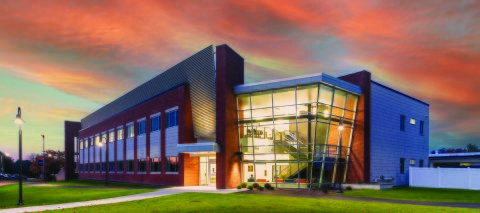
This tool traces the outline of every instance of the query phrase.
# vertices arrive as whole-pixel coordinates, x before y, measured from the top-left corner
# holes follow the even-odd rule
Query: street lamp
[[[344,129],[343,123],[343,119],[340,124],[340,126],[338,126],[339,136],[339,148],[340,150],[338,159],[340,159],[337,162],[338,165],[336,166],[339,166],[342,159],[342,133]],[[339,194],[343,194],[342,182],[344,181],[340,180],[339,185],[339,190],[336,192]],[[345,172],[345,167],[344,170]]]
[[[43,148],[42,155],[43,163],[42,168],[43,182],[46,183],[45,172],[45,161],[46,163],[45,156],[45,135],[43,134],[41,135],[42,139],[43,146],[42,150]]]
[[[22,206],[23,204],[22,184],[22,131],[21,126],[25,123],[21,116],[21,109],[22,108],[18,107],[16,118],[14,122],[18,126],[19,130],[19,164],[20,162],[19,169],[19,195],[18,206]]]
[[[105,154],[106,154],[104,162],[103,161],[105,172],[105,186],[108,186],[108,176],[109,170],[108,166],[109,166],[107,162],[108,162],[108,151],[109,150],[105,150]],[[103,147],[103,145],[102,141],[106,141],[106,137],[104,136],[103,136],[101,141],[96,145],[101,148]],[[105,149],[107,149],[108,146],[105,146]]]

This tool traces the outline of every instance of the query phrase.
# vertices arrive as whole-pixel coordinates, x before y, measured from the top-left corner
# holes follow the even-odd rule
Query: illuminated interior
[[[337,183],[345,180],[349,158],[353,126],[358,95],[321,83],[242,94],[237,95],[240,149],[243,154],[242,163],[242,178],[244,182],[265,182],[274,183],[277,187],[292,188],[305,188],[312,187],[321,183]]]

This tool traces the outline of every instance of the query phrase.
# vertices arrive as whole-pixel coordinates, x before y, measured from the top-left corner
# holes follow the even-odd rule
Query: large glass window
[[[167,157],[166,168],[167,168],[166,172],[178,172],[178,157]]]
[[[124,136],[123,129],[122,127],[122,129],[118,129],[117,132],[117,140],[122,140]]]
[[[140,120],[142,121],[138,121],[137,126],[138,124],[138,135],[141,135],[146,133],[146,126],[145,122],[147,121],[143,120]]]
[[[138,172],[146,172],[146,159],[139,159],[138,162]]]
[[[323,84],[312,84],[288,88],[271,90],[238,95],[237,99],[238,107],[240,149],[243,154],[243,182],[271,182],[277,184],[277,187],[298,187],[303,188],[317,184],[344,181],[347,167],[357,101],[358,95]]]
[[[129,138],[134,137],[134,128],[133,123],[129,124],[127,126],[127,137]]]
[[[150,158],[150,172],[153,173],[160,173],[161,171],[161,162],[160,158]]]
[[[178,110],[175,110],[167,112],[167,128],[177,126],[178,124]]]
[[[151,121],[151,132],[157,131],[160,130],[161,126],[160,125],[160,116],[156,116],[152,117],[150,121]]]

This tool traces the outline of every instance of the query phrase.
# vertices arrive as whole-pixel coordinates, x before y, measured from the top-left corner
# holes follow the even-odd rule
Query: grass
[[[154,187],[135,184],[123,184],[115,183],[109,184],[109,187],[105,187],[103,182],[93,181],[70,181],[66,182],[56,182],[47,184],[48,186],[23,185],[23,198],[25,206],[31,206],[52,204],[74,202],[91,200],[115,197],[154,191]],[[0,186],[0,209],[17,207],[16,205],[18,201],[18,184],[12,184],[10,185]]]
[[[416,205],[396,204],[373,202],[351,201],[315,198],[293,197],[252,194],[219,194],[197,193],[184,193],[156,198],[113,204],[58,210],[55,212],[107,212],[111,213],[116,212],[423,212],[474,212],[479,210],[474,209],[422,206]]]
[[[360,190],[345,191],[344,196],[356,197],[373,198],[385,199],[400,200],[422,201],[437,202],[446,202],[467,203],[471,203],[480,204],[480,192],[475,190],[449,189],[422,188],[410,187],[402,187],[400,188],[395,188],[387,190],[372,190],[368,189]]]

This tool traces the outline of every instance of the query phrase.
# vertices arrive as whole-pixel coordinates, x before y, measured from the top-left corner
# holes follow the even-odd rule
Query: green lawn
[[[395,188],[387,190],[372,190],[368,189],[362,190],[345,191],[344,196],[358,197],[375,198],[385,199],[404,200],[421,201],[444,202],[471,203],[480,204],[480,191],[473,190],[451,189],[420,188],[410,187],[403,187],[401,188]]]
[[[472,209],[420,206],[416,205],[394,204],[373,202],[349,201],[318,198],[291,197],[253,194],[219,194],[197,193],[185,193],[144,200],[136,201],[105,205],[58,210],[58,212],[140,212],[258,212],[359,212],[420,212],[424,213],[437,212],[478,212],[478,210]]]
[[[31,206],[52,204],[73,202],[91,200],[115,197],[134,194],[149,192],[156,190],[155,188],[151,187],[132,184],[111,184],[106,188],[102,182],[92,181],[70,181],[68,182],[57,182],[49,183],[50,186],[33,186],[24,184],[23,189],[23,198],[25,206]],[[13,184],[11,185],[0,186],[0,209],[17,207],[16,205],[18,201],[18,184]]]

